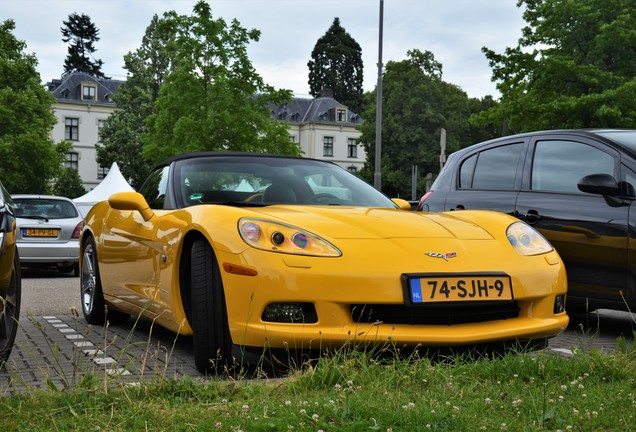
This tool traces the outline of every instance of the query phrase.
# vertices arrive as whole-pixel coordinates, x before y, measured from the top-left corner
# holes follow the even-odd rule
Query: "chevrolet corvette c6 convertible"
[[[564,266],[556,251],[538,232],[512,216],[488,211],[470,211],[434,214],[410,211],[408,202],[389,198],[338,165],[314,159],[266,155],[207,152],[182,154],[160,164],[136,192],[121,192],[94,206],[86,217],[80,245],[80,276],[82,311],[88,323],[101,324],[140,315],[182,335],[192,335],[196,368],[202,371],[217,371],[231,363],[244,363],[250,354],[271,350],[307,350],[340,347],[348,344],[450,347],[512,341],[529,342],[543,341],[562,332],[569,325],[565,309],[567,283]]]

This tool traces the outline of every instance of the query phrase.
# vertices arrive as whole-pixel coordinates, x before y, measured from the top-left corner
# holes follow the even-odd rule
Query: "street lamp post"
[[[383,20],[383,8],[384,0],[380,0],[379,8],[379,38],[378,61],[378,72],[376,92],[377,101],[376,102],[376,125],[375,148],[375,161],[374,182],[374,186],[377,190],[381,190],[381,141],[382,119],[382,72],[383,68],[382,59]]]

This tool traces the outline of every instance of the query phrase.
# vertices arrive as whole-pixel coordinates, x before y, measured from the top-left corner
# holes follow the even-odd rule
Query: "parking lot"
[[[136,322],[131,319],[126,324],[103,327],[88,325],[81,315],[78,278],[53,272],[25,272],[23,279],[23,303],[19,330],[13,352],[4,370],[0,371],[0,396],[36,388],[54,387],[60,389],[78,386],[90,371],[94,376],[129,382],[136,382],[149,378],[178,379],[185,376],[205,378],[194,366],[190,337],[178,336],[148,322]],[[633,332],[636,327],[636,317],[632,314],[610,311],[571,317],[571,324],[568,330],[550,341],[547,351],[558,355],[571,356],[576,352],[588,352],[593,349],[605,352],[613,352],[619,348],[619,337],[624,336],[625,344],[634,344]]]

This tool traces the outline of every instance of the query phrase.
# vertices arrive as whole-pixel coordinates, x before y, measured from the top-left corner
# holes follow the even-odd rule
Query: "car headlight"
[[[343,255],[337,248],[327,241],[311,233],[293,226],[267,220],[255,218],[243,218],[239,220],[238,227],[241,238],[249,245],[255,248],[274,252],[301,255],[331,257],[337,257]]]
[[[509,226],[506,233],[509,241],[518,253],[522,255],[537,255],[549,252],[553,250],[553,248],[549,242],[536,230],[523,222],[515,222]]]

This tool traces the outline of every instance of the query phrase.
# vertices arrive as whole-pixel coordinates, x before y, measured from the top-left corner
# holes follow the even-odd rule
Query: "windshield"
[[[633,152],[636,152],[636,131],[622,130],[617,130],[615,131],[603,131],[595,132],[599,135],[604,137],[615,141],[621,144]]]
[[[64,200],[45,198],[13,198],[16,217],[28,218],[57,219],[73,218],[78,217],[78,213],[76,207],[70,202]]]
[[[265,205],[286,204],[313,205],[336,205],[396,208],[396,204],[365,182],[337,165],[307,159],[258,156],[229,157],[210,157],[187,159],[178,162],[174,178],[175,195],[181,207],[199,204]]]

